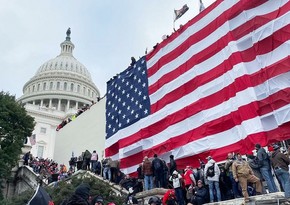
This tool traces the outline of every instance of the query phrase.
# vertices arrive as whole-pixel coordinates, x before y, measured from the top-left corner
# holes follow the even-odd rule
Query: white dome
[[[64,42],[60,44],[61,48],[61,54],[55,58],[48,61],[41,66],[40,67],[36,73],[34,77],[34,78],[45,75],[48,76],[57,74],[57,72],[61,73],[65,73],[68,75],[77,76],[82,78],[85,80],[92,82],[90,73],[89,72],[84,65],[79,62],[79,61],[75,59],[72,53],[74,48],[74,44],[70,41],[70,37],[68,36]]]
[[[24,85],[23,90],[24,95],[18,100],[24,103],[32,103],[39,102],[47,100],[54,101],[58,99],[69,101],[73,101],[75,105],[86,104],[90,103],[92,100],[94,101],[100,97],[100,93],[98,89],[92,81],[91,76],[89,72],[84,65],[75,58],[72,53],[74,48],[74,44],[70,40],[70,28],[67,32],[67,36],[64,42],[60,44],[61,48],[61,53],[55,58],[48,61],[41,65],[34,76]]]
[[[87,70],[85,66],[78,61],[72,56],[67,55],[63,55],[61,54],[55,58],[48,61],[41,66],[39,68],[34,77],[46,75],[55,75],[55,72],[61,72],[61,73],[65,72],[69,75],[73,74],[80,75],[80,77],[83,77],[92,82],[91,77],[91,76],[88,70]]]

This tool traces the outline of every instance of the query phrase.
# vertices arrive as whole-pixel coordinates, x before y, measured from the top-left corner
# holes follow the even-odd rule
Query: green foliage
[[[105,205],[113,201],[116,205],[120,205],[124,204],[125,198],[120,196],[116,196],[109,185],[106,183],[93,177],[86,177],[78,175],[79,176],[74,176],[70,179],[72,180],[58,182],[56,186],[46,187],[46,190],[50,195],[55,205],[59,205],[65,200],[70,198],[73,194],[77,186],[83,183],[87,183],[91,186],[90,194],[92,198],[99,195],[103,197]],[[0,205],[25,205],[30,200],[33,195],[33,191],[30,190],[22,193],[9,200],[0,201]]]
[[[0,204],[3,205],[27,205],[27,204],[32,197],[34,193],[34,191],[33,190],[29,190],[24,192],[19,195],[15,196],[12,198],[8,200],[9,199],[6,199],[2,201],[0,201]]]
[[[34,128],[34,120],[31,116],[27,115],[26,111],[23,106],[16,102],[15,97],[10,95],[2,91],[0,94],[0,184],[8,180],[9,180],[12,168],[15,167],[19,159],[19,155],[21,154],[21,150],[27,137],[30,136]],[[1,190],[0,192],[0,199],[3,198]]]
[[[104,199],[105,203],[106,204],[110,202],[113,202],[118,205],[124,204],[123,203],[125,199],[119,196],[116,196],[114,192],[111,189],[110,185],[104,182],[93,177],[72,177],[71,181],[68,183],[64,181],[62,181],[58,183],[57,187],[52,187],[47,189],[48,193],[51,195],[53,200],[56,205],[61,204],[61,202],[65,200],[70,198],[74,192],[77,186],[81,184],[82,183],[87,183],[91,186],[90,195],[93,197],[101,195]]]

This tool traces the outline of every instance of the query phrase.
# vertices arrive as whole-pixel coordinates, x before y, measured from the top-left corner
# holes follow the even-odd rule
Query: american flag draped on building
[[[290,138],[290,31],[290,0],[218,0],[162,42],[152,51],[110,81],[107,88],[107,134],[105,155],[120,160],[121,169],[126,173],[136,172],[138,164],[142,162],[144,156],[152,157],[155,152],[168,163],[170,154],[175,156],[179,168],[183,168],[187,165],[198,166],[198,159],[203,159],[210,155],[218,161],[224,160],[228,152],[236,152],[247,153],[254,149],[254,144],[258,142],[264,146],[271,142],[278,141]]]

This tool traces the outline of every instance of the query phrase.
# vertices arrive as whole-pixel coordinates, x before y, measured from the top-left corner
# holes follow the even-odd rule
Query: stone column
[[[76,101],[76,106],[75,107],[77,111],[78,109],[78,101]]]
[[[66,106],[67,109],[65,110],[69,110],[70,104],[70,100],[67,100],[67,108]]]
[[[60,111],[61,101],[61,99],[59,99],[58,102],[57,110]]]
[[[35,100],[33,100],[32,104],[35,105]]]
[[[49,99],[49,108],[52,108],[52,99]]]
[[[40,107],[44,106],[43,105],[43,100],[41,100]]]

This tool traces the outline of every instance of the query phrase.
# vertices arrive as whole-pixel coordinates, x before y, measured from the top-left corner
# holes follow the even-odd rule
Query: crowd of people
[[[54,182],[65,179],[72,175],[73,172],[71,170],[67,170],[67,167],[63,164],[59,164],[53,160],[51,159],[46,159],[35,157],[29,152],[28,152],[23,156],[24,164],[30,167],[31,167],[34,172],[39,175],[40,179],[46,181],[48,184]]]
[[[57,126],[56,131],[58,131],[64,127],[66,125],[77,118],[80,115],[84,112],[88,110],[89,109],[91,109],[89,108],[95,104],[95,103],[96,102],[92,101],[91,105],[87,104],[78,109],[77,113],[76,113],[70,117],[66,119],[65,119]],[[101,98],[98,98],[98,102],[100,99]]]
[[[257,195],[276,192],[280,190],[285,192],[285,197],[290,198],[289,157],[289,153],[282,153],[279,145],[275,144],[268,147],[268,152],[259,144],[255,144],[256,155],[244,155],[246,159],[239,153],[228,153],[225,163],[221,164],[216,163],[212,157],[207,157],[207,163],[201,162],[200,167],[194,169],[188,165],[184,170],[178,170],[174,161],[174,156],[170,155],[170,164],[163,163],[155,154],[152,161],[145,157],[141,166],[144,176],[144,187],[146,191],[156,187],[172,188],[163,196],[163,204],[176,204],[180,205],[189,204],[198,205],[210,202],[218,202],[231,199],[244,197],[245,202],[249,201],[249,196]],[[274,176],[277,178],[278,184],[275,183]]]
[[[244,197],[244,201],[249,201],[249,196],[257,195],[276,192],[280,190],[285,192],[285,197],[290,199],[289,159],[288,152],[283,153],[279,145],[275,144],[268,147],[267,151],[259,144],[255,144],[256,155],[242,155],[239,153],[229,153],[224,163],[218,163],[210,156],[207,157],[207,164],[200,160],[200,166],[196,168],[187,165],[184,169],[178,169],[173,154],[169,158],[169,164],[155,154],[152,159],[145,156],[143,160],[139,165],[136,171],[138,173],[137,177],[130,176],[121,172],[119,161],[106,158],[100,160],[96,151],[91,152],[87,150],[82,153],[80,157],[72,157],[69,162],[70,166],[68,171],[64,165],[59,165],[52,160],[32,158],[29,152],[23,158],[25,164],[31,166],[35,172],[41,174],[47,178],[49,183],[55,181],[65,178],[76,171],[81,169],[90,171],[100,176],[105,180],[119,185],[129,192],[128,204],[132,204],[136,201],[135,194],[142,191],[147,191],[156,188],[166,188],[168,191],[161,200],[163,204],[174,205],[172,204],[184,205],[186,204],[199,205],[210,202],[217,202],[231,199]],[[275,183],[274,177],[277,178],[278,183]]]
[[[207,164],[200,160],[200,167],[194,168],[186,165],[185,169],[178,169],[173,154],[169,158],[169,164],[155,154],[152,159],[145,157],[137,169],[138,177],[133,177],[122,173],[119,168],[119,162],[107,157],[100,161],[97,155],[89,154],[87,150],[82,155],[80,163],[79,169],[84,169],[89,170],[101,176],[106,180],[118,184],[127,190],[133,196],[139,192],[162,187],[168,189],[168,193],[164,195],[162,204],[175,204],[182,205],[190,203],[199,205],[209,202],[217,202],[231,199],[244,197],[244,201],[248,201],[250,196],[276,192],[280,190],[285,192],[285,197],[290,198],[290,185],[288,168],[289,162],[288,153],[282,153],[279,146],[276,144],[269,146],[267,151],[259,144],[255,144],[256,155],[242,155],[239,153],[228,153],[225,163],[217,163],[211,156],[207,157]],[[277,178],[278,183],[276,184],[274,178]]]

